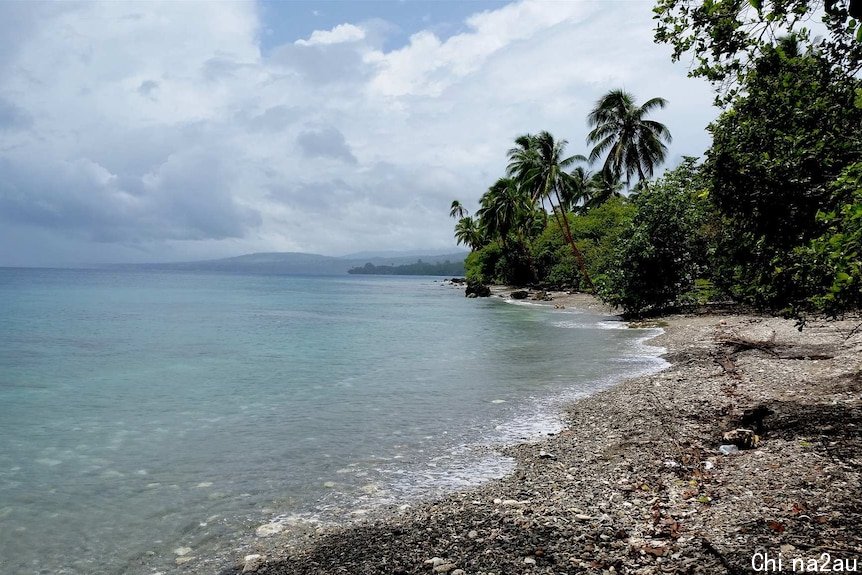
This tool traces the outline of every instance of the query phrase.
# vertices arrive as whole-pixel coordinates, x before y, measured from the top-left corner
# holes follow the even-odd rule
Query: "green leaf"
[[[858,42],[862,42],[862,25],[861,25],[857,28],[856,35],[856,39]]]
[[[749,0],[751,6],[755,8],[756,9],[758,13],[760,13],[762,9],[762,0]]]

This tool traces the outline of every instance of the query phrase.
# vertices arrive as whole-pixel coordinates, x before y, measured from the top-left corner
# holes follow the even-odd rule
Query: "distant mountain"
[[[401,255],[389,257],[336,257],[298,252],[271,252],[249,254],[228,258],[187,262],[144,264],[119,264],[111,267],[117,267],[135,269],[161,269],[199,271],[220,271],[230,273],[251,273],[297,275],[346,275],[349,269],[363,266],[367,263],[377,266],[395,266],[414,263],[418,260],[427,263],[434,263],[463,261],[466,256],[465,252],[435,255]]]

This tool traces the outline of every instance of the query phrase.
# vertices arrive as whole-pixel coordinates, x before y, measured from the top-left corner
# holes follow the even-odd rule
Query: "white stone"
[[[192,551],[192,548],[188,547],[181,547],[174,549],[173,553],[179,556],[183,556],[186,555]]]
[[[244,564],[243,568],[242,573],[249,573],[257,571],[264,563],[264,557],[259,554],[251,554],[244,557]]]
[[[280,523],[268,523],[270,524],[265,524],[258,527],[255,532],[258,537],[269,537],[278,534],[284,530],[284,525]]]
[[[536,563],[536,559],[532,557],[525,557],[524,559],[524,563],[530,565],[535,565]]]

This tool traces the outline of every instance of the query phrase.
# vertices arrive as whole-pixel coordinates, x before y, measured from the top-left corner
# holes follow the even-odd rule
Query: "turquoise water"
[[[204,557],[240,555],[234,547],[254,536],[255,526],[289,517],[312,521],[353,516],[382,503],[398,503],[504,474],[512,463],[487,448],[557,429],[561,402],[604,386],[625,374],[657,367],[659,359],[640,343],[646,335],[592,314],[507,303],[499,298],[472,300],[430,278],[379,277],[301,277],[200,274],[188,272],[0,269],[0,571],[19,573],[154,573],[174,564],[176,548],[189,547],[190,568]]]

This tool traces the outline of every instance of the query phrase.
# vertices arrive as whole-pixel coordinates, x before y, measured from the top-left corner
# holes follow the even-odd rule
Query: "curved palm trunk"
[[[641,183],[642,184],[645,191],[648,191],[648,184],[646,178],[640,165],[638,165],[639,183]]]
[[[557,213],[557,209],[551,201],[552,212],[553,211],[558,220],[558,225],[562,219],[562,227],[567,240],[577,261],[579,269],[584,278],[589,289],[594,292],[595,288],[587,271],[585,266],[585,262],[582,254],[574,242],[567,219],[561,207],[559,216]],[[558,205],[562,206],[558,192],[555,187],[554,192],[558,201]]]

